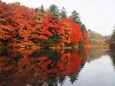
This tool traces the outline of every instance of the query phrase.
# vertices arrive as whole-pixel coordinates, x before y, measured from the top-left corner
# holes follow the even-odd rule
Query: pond
[[[78,49],[70,50],[33,50],[13,49],[5,49],[0,51],[0,86],[115,86],[115,55],[114,51],[105,51],[104,49],[98,48],[94,48],[90,49],[88,48],[83,49],[85,50],[79,51]]]

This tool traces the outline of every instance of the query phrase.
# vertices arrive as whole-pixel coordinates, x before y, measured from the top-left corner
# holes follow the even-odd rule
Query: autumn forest
[[[7,0],[4,2],[0,0],[0,86],[90,86],[88,85],[95,86],[101,86],[99,85],[108,86],[115,86],[115,73],[114,75],[115,67],[115,39],[115,27],[111,35],[103,35],[97,32],[93,31],[93,27],[87,28],[89,23],[93,24],[95,30],[99,31],[103,30],[99,28],[95,28],[96,23],[90,19],[93,19],[89,14],[94,15],[95,17],[100,16],[100,14],[96,14],[96,16],[90,12],[87,16],[88,11],[83,8],[82,11],[87,11],[82,15],[81,11],[79,12],[73,9],[73,11],[70,11],[70,15],[66,10],[65,6],[60,8],[57,5],[53,4],[46,8],[45,4],[43,5],[38,4],[38,7],[29,8],[32,6],[25,5],[21,5],[24,4],[23,0],[18,2],[13,2],[9,3]],[[80,15],[88,17],[88,22],[83,23],[83,19]],[[98,20],[99,24],[106,26],[105,23],[100,23]],[[71,1],[72,6],[75,0]],[[39,3],[39,0],[34,1]],[[80,0],[79,4],[74,4],[79,6]],[[91,3],[89,0],[88,4]],[[88,5],[86,8],[90,7]],[[83,0],[80,1],[84,2]],[[75,7],[70,7],[73,8]]]
[[[70,16],[68,18],[64,7],[60,11],[56,5],[51,5],[48,10],[45,10],[43,6],[42,6],[39,8],[30,8],[20,5],[20,3],[16,2],[17,3],[7,4],[3,2],[0,2],[0,44],[4,45],[8,47],[24,47],[30,46],[49,47],[54,47],[63,46],[61,47],[68,46],[73,46],[86,45],[90,44],[90,42],[88,38],[88,32],[85,27],[85,26],[81,21],[79,17],[79,14],[74,10]]]

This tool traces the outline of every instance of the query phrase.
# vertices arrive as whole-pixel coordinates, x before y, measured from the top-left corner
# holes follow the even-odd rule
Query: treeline
[[[110,43],[109,41],[110,47],[111,49],[115,49],[115,29],[114,29],[112,34],[110,38]]]
[[[115,49],[115,29],[114,29],[111,35],[105,37],[105,44],[109,47],[107,48],[114,49]]]
[[[49,7],[47,11],[46,9],[45,11],[44,6],[42,6],[38,8],[30,8],[20,5],[20,3],[18,2],[9,4],[5,4],[7,3],[1,1],[0,4],[0,44],[3,45],[10,47],[29,46],[36,46],[45,47],[70,46],[81,46],[90,44],[89,40],[88,39],[88,33],[85,26],[81,21],[78,13],[74,10],[72,12],[70,16],[68,17],[66,13],[67,13],[64,7],[61,10],[55,5],[54,4]]]
[[[89,29],[88,30],[88,37],[90,41],[90,45],[97,46],[101,46],[105,45],[105,37],[99,33],[93,31]]]

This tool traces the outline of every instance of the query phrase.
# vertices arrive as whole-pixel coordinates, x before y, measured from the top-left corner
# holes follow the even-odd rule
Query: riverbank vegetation
[[[111,49],[115,49],[115,29],[114,29],[112,34],[110,38],[110,47]]]
[[[86,45],[90,44],[88,37],[88,33],[86,29],[84,24],[81,21],[78,13],[74,10],[70,16],[68,18],[66,12],[66,11],[64,7],[60,10],[56,5],[51,5],[46,11],[42,5],[40,8],[30,8],[20,5],[20,3],[16,2],[17,3],[7,4],[3,2],[0,2],[0,45],[3,45],[9,47],[26,47],[30,46],[49,47],[55,47],[62,46],[60,47],[71,46],[79,46]]]
[[[90,46],[93,47],[105,47],[105,37],[99,33],[95,32],[90,29],[88,29],[88,37],[90,41]]]

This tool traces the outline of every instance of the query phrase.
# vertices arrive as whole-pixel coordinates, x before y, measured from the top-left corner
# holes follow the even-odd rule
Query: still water
[[[14,49],[0,50],[0,86],[115,86],[115,51],[106,51],[103,49],[95,48],[91,49],[85,48],[82,52],[77,50],[78,49],[72,50],[32,50]]]

